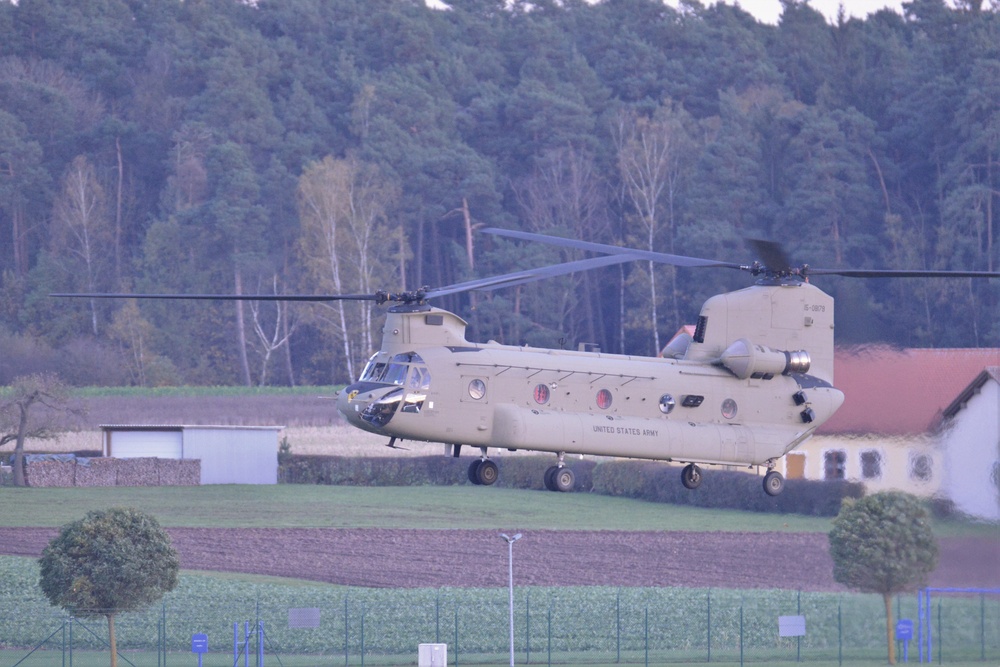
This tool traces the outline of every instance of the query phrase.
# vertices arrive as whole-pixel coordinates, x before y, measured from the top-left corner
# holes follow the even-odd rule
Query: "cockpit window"
[[[393,362],[388,365],[383,375],[379,380],[383,382],[399,385],[403,385],[406,377],[407,372],[409,367],[405,364]]]

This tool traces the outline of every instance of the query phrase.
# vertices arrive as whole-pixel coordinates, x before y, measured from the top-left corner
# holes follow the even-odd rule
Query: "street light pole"
[[[518,533],[511,537],[505,534],[499,535],[508,543],[509,559],[509,616],[510,638],[510,667],[514,667],[514,618],[513,577],[513,550],[512,552],[513,543],[521,538],[522,534]]]

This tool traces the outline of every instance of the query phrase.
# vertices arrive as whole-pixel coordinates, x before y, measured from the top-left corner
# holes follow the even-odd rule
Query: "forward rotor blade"
[[[732,263],[622,247],[533,233],[495,228],[484,228],[478,231],[495,235],[530,241],[536,241],[552,245],[588,251],[614,255],[629,255],[631,259],[626,261],[644,260],[684,267],[704,267],[742,269],[740,265]]]
[[[921,277],[936,278],[1000,278],[1000,272],[976,271],[928,270],[892,270],[864,269],[855,270],[847,269],[819,269],[809,267],[803,272],[808,275],[835,275],[859,278],[917,278]]]
[[[633,255],[625,254],[609,255],[531,269],[492,277],[473,280],[440,288],[431,289],[426,292],[426,297],[431,298],[469,291],[484,290],[491,290],[524,284],[556,276],[634,261],[639,258]]]
[[[378,301],[378,294],[316,295],[248,295],[216,294],[144,294],[122,293],[51,293],[50,297],[107,299],[156,299],[179,300],[210,300],[233,301],[277,301],[322,302],[344,300],[367,300]]]

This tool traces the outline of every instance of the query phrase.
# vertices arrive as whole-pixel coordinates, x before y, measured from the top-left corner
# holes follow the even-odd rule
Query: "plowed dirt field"
[[[515,575],[519,585],[556,586],[562,585],[663,586],[796,589],[807,591],[841,591],[834,579],[825,533],[750,533],[716,532],[528,531],[515,545]],[[495,532],[478,530],[301,529],[222,529],[170,528],[170,534],[185,569],[263,574],[366,587],[493,587],[507,583],[507,548]],[[969,538],[942,538],[940,563],[928,582],[933,586],[970,587],[1000,587],[1000,540]],[[0,554],[38,557],[57,530],[50,528],[0,528]]]

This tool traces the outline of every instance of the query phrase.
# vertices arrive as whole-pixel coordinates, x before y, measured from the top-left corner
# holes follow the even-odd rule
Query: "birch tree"
[[[631,111],[623,111],[617,116],[614,128],[618,165],[624,199],[637,220],[644,249],[658,251],[661,237],[665,237],[667,252],[674,253],[673,242],[677,199],[682,173],[685,138],[681,115],[666,106],[661,106],[652,117],[641,116]],[[649,313],[655,355],[661,348],[658,326],[658,305],[661,299],[658,289],[656,266],[650,261],[648,265],[649,295]],[[679,320],[677,301],[671,266],[672,309],[675,321]]]
[[[64,177],[60,196],[56,199],[53,212],[53,253],[73,260],[62,264],[65,271],[78,282],[86,292],[98,292],[109,266],[108,250],[112,244],[110,222],[108,218],[104,191],[96,176],[94,169],[86,157],[81,155],[73,160]],[[98,335],[98,316],[95,299],[89,299],[90,329],[94,336]]]
[[[299,181],[298,206],[303,229],[301,249],[307,273],[318,290],[336,294],[354,293],[372,294],[378,286],[397,281],[391,261],[395,246],[388,227],[387,214],[399,196],[397,186],[381,175],[377,167],[353,158],[337,159],[329,156],[308,166]],[[350,305],[341,300],[328,304],[319,304],[320,320],[327,324],[343,355],[343,369],[352,380],[361,363],[373,348],[373,303],[369,300]]]

